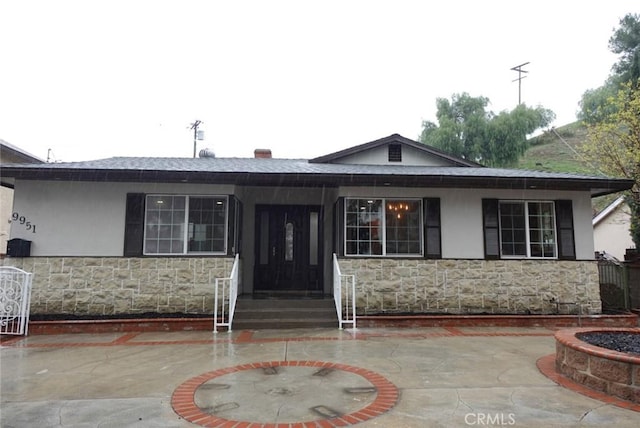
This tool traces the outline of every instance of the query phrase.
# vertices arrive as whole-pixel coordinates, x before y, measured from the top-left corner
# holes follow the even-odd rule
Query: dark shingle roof
[[[37,164],[11,164],[2,166],[2,176],[23,179],[170,182],[213,182],[237,184],[299,186],[336,186],[340,185],[434,187],[507,188],[533,188],[571,190],[590,190],[593,195],[610,193],[630,189],[632,180],[615,179],[576,174],[464,166],[460,167],[410,166],[396,165],[365,165],[316,163],[301,159],[211,158],[171,158],[115,157],[106,159],[80,162]]]

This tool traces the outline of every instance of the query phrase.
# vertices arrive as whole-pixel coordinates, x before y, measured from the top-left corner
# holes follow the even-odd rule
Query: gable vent
[[[402,146],[399,144],[389,144],[388,147],[388,161],[391,162],[402,162]]]

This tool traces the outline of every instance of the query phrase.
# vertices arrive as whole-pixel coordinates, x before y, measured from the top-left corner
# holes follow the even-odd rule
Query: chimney
[[[272,158],[272,153],[270,149],[255,149],[254,152],[254,157],[257,158]]]

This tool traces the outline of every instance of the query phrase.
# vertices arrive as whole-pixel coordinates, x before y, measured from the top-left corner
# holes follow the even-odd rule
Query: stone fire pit
[[[592,345],[582,340],[577,336],[587,333],[611,333],[610,337],[615,337],[614,334],[620,333],[640,335],[640,329],[622,328],[575,328],[559,330],[555,335],[556,343],[556,371],[576,382],[595,390],[635,403],[640,405],[640,354],[621,352]]]

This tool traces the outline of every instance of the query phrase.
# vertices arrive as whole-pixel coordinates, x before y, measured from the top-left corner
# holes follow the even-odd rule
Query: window
[[[554,202],[528,201],[500,201],[499,206],[500,247],[502,256],[506,258],[511,257],[552,258],[557,258],[557,247]]]
[[[422,200],[386,199],[347,199],[345,206],[345,255],[422,255]]]
[[[144,254],[177,254],[200,253],[226,253],[227,197],[218,197],[155,195],[146,195]]]

